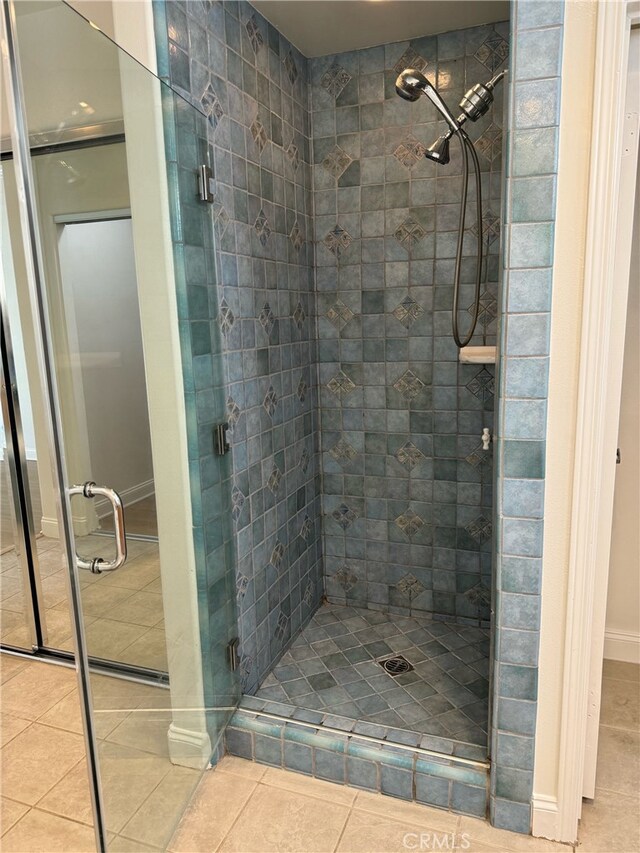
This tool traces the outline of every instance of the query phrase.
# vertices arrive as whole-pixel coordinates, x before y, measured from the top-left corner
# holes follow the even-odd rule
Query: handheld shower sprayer
[[[507,72],[501,71],[485,84],[477,83],[465,93],[458,106],[462,111],[456,120],[436,89],[421,72],[411,68],[403,70],[396,80],[396,93],[407,101],[416,102],[423,93],[436,107],[449,126],[448,131],[437,139],[425,152],[425,158],[444,166],[450,162],[449,141],[455,133],[460,142],[463,164],[463,178],[454,279],[452,315],[452,331],[455,342],[459,348],[466,346],[472,339],[479,315],[482,266],[482,208],[480,167],[476,150],[462,126],[467,120],[476,121],[487,112],[494,100],[493,91],[496,85]],[[469,154],[472,159],[476,183],[477,253],[475,296],[471,326],[464,338],[460,336],[458,326],[458,309],[460,285],[460,277],[468,191],[468,166]]]

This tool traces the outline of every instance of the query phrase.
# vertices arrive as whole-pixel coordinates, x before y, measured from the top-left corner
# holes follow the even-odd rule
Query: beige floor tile
[[[39,809],[89,825],[93,825],[93,817],[86,761],[82,760],[65,775],[37,804]]]
[[[23,632],[28,639],[28,634],[26,631],[26,626],[24,613],[19,610],[8,610],[4,608],[0,610],[0,635],[5,643],[12,645],[22,645],[26,647],[26,644],[17,639],[12,635],[23,636],[17,632]]]
[[[467,837],[472,845],[485,845],[512,853],[520,853],[520,851],[529,851],[529,853],[565,853],[571,853],[572,846],[522,834],[510,832],[493,827],[486,821],[479,819],[461,816],[458,833]]]
[[[77,690],[74,690],[41,716],[38,722],[64,730],[83,734],[83,730],[79,700]],[[104,738],[127,717],[129,711],[104,711],[95,707],[96,703],[94,701],[94,721],[97,737]]]
[[[108,846],[109,853],[163,853],[165,848],[152,847],[119,835],[114,837],[109,841]]]
[[[452,850],[456,839],[455,831],[450,832],[434,829],[427,829],[421,824],[395,821],[386,816],[381,816],[367,812],[354,810],[349,817],[337,849],[341,853],[405,853],[409,850]]]
[[[0,597],[3,603],[2,607],[6,607],[6,600],[18,594],[23,592],[23,584],[21,578],[2,573],[4,574],[0,574]]]
[[[0,797],[0,835],[5,833],[30,809],[27,805],[11,800],[5,797]]]
[[[132,625],[104,618],[97,618],[93,623],[87,626],[85,633],[87,646],[89,654],[98,657],[109,659],[114,659],[119,661],[130,660],[130,657],[124,657],[123,652],[136,640],[143,636],[148,629],[142,626]]]
[[[603,678],[609,678],[640,683],[640,665],[626,662],[610,660],[604,660],[603,665]]]
[[[348,807],[332,802],[329,808],[326,802],[315,798],[259,783],[239,817],[219,847],[219,851],[236,851],[240,853],[266,853],[271,850],[280,853],[321,853],[335,849],[349,813]]]
[[[99,745],[99,755],[103,793],[103,801],[105,806],[107,829],[118,834],[167,773],[171,766],[166,759],[128,747],[102,740]]]
[[[0,683],[4,684],[7,681],[12,678],[27,667],[30,662],[24,659],[24,658],[6,653],[0,653]]]
[[[226,755],[218,763],[215,768],[215,772],[228,772],[238,776],[258,781],[263,777],[267,769],[265,766],[253,761],[240,758],[236,756]]]
[[[405,823],[413,823],[433,829],[437,829],[445,832],[454,831],[458,827],[459,816],[450,812],[415,803],[407,802],[384,795],[359,791],[354,804],[355,809],[372,813],[387,818]]]
[[[252,780],[225,773],[218,773],[213,769],[205,774],[169,846],[169,850],[175,853],[209,853],[216,850],[256,788],[257,783]]]
[[[188,805],[202,774],[197,771],[182,767],[172,766],[169,772],[121,831],[122,835],[163,850],[169,842],[185,809]]]
[[[171,708],[171,693],[169,689],[159,686],[145,685],[112,676],[108,676],[92,674],[91,683],[95,707],[102,710],[109,709],[164,708]]]
[[[133,747],[168,759],[168,732],[172,717],[171,712],[163,710],[158,712],[152,711],[140,710],[131,712],[123,721],[110,732],[107,739],[111,742]]]
[[[19,734],[31,724],[31,721],[6,713],[0,713],[0,747],[4,746],[11,740]]]
[[[109,613],[109,618],[119,621],[145,626],[152,627],[164,618],[162,598],[159,594],[143,591],[137,591],[123,602],[113,607]]]
[[[604,725],[630,729],[640,731],[640,685],[627,681],[605,678],[602,683],[602,698],[600,723]]]
[[[2,789],[5,794],[18,801],[31,805],[36,803],[73,767],[82,759],[85,753],[83,738],[76,734],[54,729],[35,723],[11,740],[2,750]]]
[[[68,580],[65,572],[60,571],[47,577],[41,579],[42,598],[44,603],[45,608],[49,609],[68,601]]]
[[[90,853],[96,849],[93,828],[32,808],[28,813],[15,824],[2,838],[3,853],[59,853]]]
[[[576,849],[582,853],[638,853],[640,849],[640,798],[621,795],[596,788],[596,795],[593,802],[584,802],[578,836],[579,843]]]
[[[124,566],[118,570],[117,577],[118,585],[124,588],[128,588],[132,590],[140,590],[147,587],[151,583],[160,579],[160,569],[159,556],[156,554],[155,556],[141,557],[132,560],[128,559]]]
[[[622,729],[600,726],[599,733],[596,783],[599,788],[630,795],[637,795],[640,791],[640,733]]]
[[[65,601],[56,607],[45,611],[44,618],[46,629],[46,645],[50,647],[69,651],[73,651],[74,647],[73,640],[73,632],[70,614],[67,602]],[[84,622],[85,626],[96,620],[92,617],[85,617]]]
[[[120,659],[126,662],[134,663],[167,672],[168,667],[167,660],[167,653],[165,631],[154,628],[150,628],[138,639],[133,642],[122,651]]]
[[[4,685],[2,693],[2,706],[5,711],[34,721],[76,687],[76,673],[72,668],[47,663],[29,662],[27,667]]]
[[[82,612],[99,618],[109,614],[112,609],[132,595],[132,590],[113,585],[109,586],[104,583],[99,583],[83,589],[82,592]]]
[[[24,596],[21,590],[19,590],[12,594],[2,594],[1,603],[2,611],[9,611],[14,613],[25,614],[25,603]],[[18,582],[19,588],[21,586]]]
[[[324,800],[341,804],[347,806],[351,806],[356,798],[357,791],[353,788],[305,776],[301,774],[285,770],[268,767],[261,781],[265,784]]]

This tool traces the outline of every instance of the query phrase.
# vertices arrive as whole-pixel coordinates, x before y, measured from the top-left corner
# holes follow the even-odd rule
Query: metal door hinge
[[[239,657],[238,653],[239,649],[239,638],[236,637],[227,643],[227,655],[229,667],[231,671],[235,671],[238,667],[239,661]]]
[[[203,163],[198,170],[198,196],[200,200],[204,202],[213,203],[214,199],[213,187],[213,176],[210,167]]]
[[[230,446],[227,439],[228,423],[224,423],[214,426],[214,447],[216,455],[221,456],[225,455],[230,450]]]

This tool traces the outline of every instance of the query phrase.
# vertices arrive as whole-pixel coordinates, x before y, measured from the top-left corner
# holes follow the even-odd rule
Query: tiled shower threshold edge
[[[311,722],[276,713],[266,708],[250,707],[261,703],[253,697],[245,696],[230,722],[225,735],[226,751],[230,754],[333,782],[478,817],[487,817],[489,766],[488,760],[446,754],[415,745],[387,740],[375,736],[335,727],[322,722]],[[292,714],[300,709],[291,708]]]

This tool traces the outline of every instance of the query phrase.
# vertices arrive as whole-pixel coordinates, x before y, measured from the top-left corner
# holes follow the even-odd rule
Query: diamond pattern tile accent
[[[407,441],[395,454],[395,458],[410,471],[420,462],[425,458],[424,454],[410,441]]]
[[[264,399],[263,405],[268,415],[272,418],[276,410],[278,404],[278,400],[277,395],[273,387],[270,386]]]
[[[262,246],[266,246],[272,232],[267,218],[263,210],[261,209],[259,214],[255,221],[254,226],[255,231]]]
[[[338,298],[335,303],[330,307],[326,314],[326,316],[333,325],[340,331],[352,320],[355,315],[353,311]]]
[[[394,151],[394,155],[402,165],[409,169],[413,168],[424,156],[427,149],[424,145],[413,136],[409,135]]]
[[[257,697],[266,700],[277,698],[299,707],[376,724],[393,741],[392,729],[403,729],[478,745],[486,750],[487,738],[489,632],[484,629],[432,620],[427,617],[406,617],[341,605],[323,604],[258,690]],[[414,667],[413,671],[394,678],[385,674],[377,661],[400,653]],[[358,578],[346,562],[331,576],[346,594],[359,585]],[[398,583],[407,580],[407,589],[416,589],[407,576]]]
[[[397,74],[399,74],[406,69],[411,68],[422,72],[428,65],[428,61],[418,54],[412,47],[408,47],[396,63],[393,69]]]
[[[217,128],[220,120],[224,115],[224,111],[220,101],[210,81],[209,81],[200,100],[203,110],[213,128]]]
[[[232,310],[229,306],[224,298],[220,301],[220,308],[218,317],[218,321],[222,332],[225,335],[229,333],[233,326],[235,321],[235,317]]]
[[[225,208],[220,202],[214,201],[214,220],[218,236],[222,237],[226,231],[230,221],[230,218]]]
[[[466,530],[473,539],[480,543],[482,543],[490,539],[492,534],[492,521],[481,515],[465,527]]]
[[[249,582],[249,578],[244,575],[238,575],[236,581],[237,597],[238,603],[244,598]]]
[[[341,438],[334,447],[329,450],[329,453],[335,461],[342,465],[346,465],[358,455],[354,447],[345,439]]]
[[[241,415],[241,409],[233,398],[230,395],[227,399],[226,404],[227,420],[230,428],[233,429],[238,422]]]
[[[280,540],[277,540],[272,552],[270,560],[270,563],[274,568],[278,570],[281,568],[283,561],[285,552],[285,548],[283,544]]]
[[[341,369],[327,384],[327,388],[335,394],[339,399],[343,399],[356,388],[355,384]]]
[[[232,516],[235,521],[238,520],[242,512],[246,498],[244,494],[235,484],[232,489]]]
[[[310,461],[310,455],[307,447],[303,448],[299,462],[299,467],[305,475],[307,473]]]
[[[392,312],[396,318],[405,328],[409,329],[418,318],[424,313],[424,310],[411,296],[407,296]]]
[[[257,117],[252,123],[250,127],[251,135],[261,154],[262,153],[268,141],[266,131],[261,121]]]
[[[491,600],[491,592],[484,584],[480,583],[467,590],[464,594],[465,596],[471,603],[479,608],[490,606]]]
[[[303,601],[306,606],[310,606],[313,601],[313,594],[314,590],[312,582],[308,581],[306,585],[303,597]]]
[[[345,250],[346,251],[352,243],[353,239],[347,231],[337,224],[332,230],[328,232],[323,241],[325,246],[339,259]]]
[[[493,73],[507,58],[509,53],[509,49],[508,42],[497,33],[495,32],[488,36],[473,56]]]
[[[292,86],[295,84],[299,72],[291,50],[289,49],[283,60],[283,62],[286,74]]]
[[[293,167],[294,173],[298,170],[300,163],[299,147],[292,141],[286,149],[286,154],[288,159]]]
[[[476,150],[486,158],[491,163],[502,153],[502,129],[492,122],[474,143]]]
[[[466,384],[466,388],[475,396],[484,402],[493,398],[495,390],[495,381],[494,377],[486,368],[482,368],[473,378],[471,381]]]
[[[359,514],[345,503],[342,503],[337,509],[332,512],[332,516],[341,527],[345,530],[354,522],[359,518]]]
[[[408,252],[425,237],[426,232],[419,222],[409,216],[393,233],[396,239]]]
[[[257,54],[264,43],[264,39],[258,25],[255,15],[252,15],[246,22],[245,26],[253,51]]]
[[[465,458],[467,462],[474,467],[479,467],[485,464],[491,464],[491,452],[483,450],[482,444],[480,444]]]
[[[352,78],[352,75],[339,65],[334,62],[323,75],[320,82],[322,87],[333,97],[337,98]]]
[[[396,524],[408,537],[414,536],[424,525],[425,521],[410,508],[394,520]]]
[[[306,314],[303,307],[301,302],[299,300],[292,316],[295,324],[299,330],[302,330],[306,318]]]
[[[414,399],[421,392],[425,385],[420,378],[415,375],[411,370],[407,370],[402,376],[397,379],[393,386],[401,395],[405,400],[410,401]]]
[[[270,336],[275,324],[275,318],[272,310],[268,302],[266,302],[261,311],[258,318],[260,324],[268,336]]]
[[[352,159],[340,146],[336,145],[327,155],[322,162],[323,168],[337,180],[341,176],[351,163]]]
[[[295,251],[300,251],[300,250],[304,244],[304,237],[297,220],[296,220],[289,235],[289,238],[293,247]]]
[[[358,582],[358,576],[349,568],[347,564],[343,564],[334,574],[334,578],[343,590],[347,592],[355,587]]]
[[[289,617],[282,611],[280,611],[278,618],[276,627],[274,633],[275,637],[279,640],[283,640],[288,633],[289,627]]]
[[[311,519],[306,514],[301,527],[300,534],[303,540],[308,541],[310,535],[312,531],[312,524]]]
[[[407,596],[410,598],[414,598],[426,589],[423,584],[412,574],[408,573],[395,585],[397,590],[402,594]]]
[[[486,290],[480,295],[480,304],[478,316],[478,321],[485,330],[488,328],[491,323],[495,320],[498,315],[498,310],[497,301],[494,295]],[[472,304],[467,310],[471,316],[474,312],[474,307]]]
[[[307,384],[303,378],[301,378],[297,387],[296,393],[298,398],[301,403],[304,403],[307,395],[308,388]]]
[[[274,465],[267,482],[267,486],[274,496],[278,493],[280,486],[282,478],[282,473],[276,464]]]
[[[491,209],[487,209],[483,214],[482,223],[482,232],[488,243],[490,246],[500,235],[500,218]],[[478,233],[477,224],[475,223],[469,229],[475,236]]]

